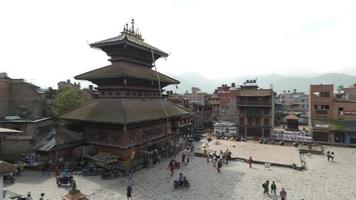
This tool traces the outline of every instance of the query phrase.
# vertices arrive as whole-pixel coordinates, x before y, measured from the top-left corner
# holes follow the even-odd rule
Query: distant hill
[[[179,93],[184,93],[186,90],[191,91],[191,87],[199,87],[202,91],[212,93],[216,88],[222,84],[227,84],[229,85],[234,82],[237,85],[241,85],[245,80],[249,79],[253,79],[257,78],[258,85],[262,88],[270,88],[272,84],[272,86],[275,91],[279,93],[285,90],[291,90],[296,89],[297,91],[308,92],[311,84],[333,83],[335,88],[340,85],[347,86],[351,85],[356,83],[356,76],[349,75],[340,73],[332,73],[324,74],[313,77],[307,77],[285,76],[278,75],[274,74],[270,75],[253,77],[242,77],[230,78],[222,80],[214,80],[206,78],[196,73],[186,73],[179,75],[170,75],[181,82],[177,89],[171,86],[166,89],[168,90],[172,90]]]

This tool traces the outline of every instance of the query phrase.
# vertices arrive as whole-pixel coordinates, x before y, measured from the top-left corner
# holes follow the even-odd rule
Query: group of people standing
[[[214,168],[215,167],[217,167],[217,172],[221,173],[221,168],[223,163],[228,164],[228,160],[232,159],[231,158],[231,154],[233,153],[227,149],[223,152],[221,149],[219,154],[215,151],[211,156],[210,153],[209,154],[205,148],[204,150],[204,155],[207,159],[207,163],[209,163],[211,158],[211,160],[213,163]]]
[[[334,156],[335,156],[334,152],[329,153],[331,152],[329,151],[327,151],[327,158],[328,162],[331,162],[329,161],[334,162]]]
[[[277,187],[275,181],[272,181],[272,183],[270,187],[269,184],[269,180],[266,181],[266,182],[262,184],[263,192],[264,195],[269,195],[269,189],[272,189],[270,190],[276,197],[277,193]],[[283,187],[282,190],[281,189],[280,194],[281,200],[286,200],[287,194],[287,193]]]
[[[192,148],[189,148],[189,147],[185,149],[182,154],[181,160],[182,162],[181,161],[182,166],[184,164],[185,166],[189,164],[191,154],[192,150]],[[181,166],[179,162],[177,162],[175,155],[170,161],[168,166],[170,170],[171,174],[172,177],[174,174],[175,169],[180,167]]]

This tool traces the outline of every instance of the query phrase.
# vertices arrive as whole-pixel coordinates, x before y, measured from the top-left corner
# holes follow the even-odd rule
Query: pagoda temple
[[[155,70],[155,61],[162,57],[167,57],[168,54],[146,43],[137,29],[135,30],[134,20],[132,20],[131,25],[126,24],[123,30],[119,36],[90,44],[91,47],[99,49],[105,52],[109,57],[110,65],[100,68],[75,76],[77,80],[87,80],[97,85],[98,96],[85,105],[79,108],[63,114],[59,118],[79,125],[82,129],[86,144],[95,146],[98,152],[110,153],[118,156],[125,161],[132,159],[138,154],[147,151],[150,146],[160,144],[172,144],[174,137],[179,126],[187,125],[191,123],[191,117],[189,111],[166,100],[162,96],[163,88],[171,84],[179,84],[179,81],[160,73]]]

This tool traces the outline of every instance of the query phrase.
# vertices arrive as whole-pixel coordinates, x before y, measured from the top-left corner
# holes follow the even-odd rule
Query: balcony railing
[[[317,111],[316,109],[316,114],[328,114],[328,110],[322,110],[318,109]]]
[[[237,106],[272,106],[272,103],[271,102],[255,101],[238,101],[236,102]]]

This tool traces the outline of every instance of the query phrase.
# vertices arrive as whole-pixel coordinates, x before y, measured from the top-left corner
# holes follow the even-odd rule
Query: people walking
[[[186,155],[184,152],[182,153],[181,162],[182,164],[185,163]]]
[[[281,189],[280,194],[281,200],[286,200],[287,196],[287,193],[283,187],[282,190]]]
[[[132,181],[133,171],[131,168],[128,172],[128,184],[131,185]]]
[[[132,200],[132,188],[130,184],[127,186],[127,200]]]
[[[173,157],[169,163],[169,168],[171,172],[171,176],[172,178],[174,174],[175,162],[175,161]]]
[[[331,151],[327,151],[327,160],[330,161],[330,156],[331,158],[330,152]]]
[[[217,172],[219,172],[220,174],[222,165],[222,159],[219,159],[219,160],[217,164]]]
[[[263,194],[265,194],[269,195],[269,181],[267,180],[266,182],[262,184],[263,190]]]
[[[335,157],[334,152],[331,152],[331,156],[329,157],[331,157],[331,161],[334,162],[334,155]]]
[[[271,192],[275,193],[273,194],[276,195],[276,189],[277,189],[276,185],[274,181],[272,181],[271,188]]]
[[[213,154],[212,159],[213,165],[215,168],[216,164],[217,158],[216,150]]]
[[[252,163],[253,161],[251,156],[250,156],[247,162],[248,162],[249,166],[249,168],[252,168]]]
[[[209,159],[210,153],[207,153],[206,155],[207,163],[209,163]]]
[[[55,178],[58,178],[60,174],[60,169],[59,164],[56,164],[55,169]]]

